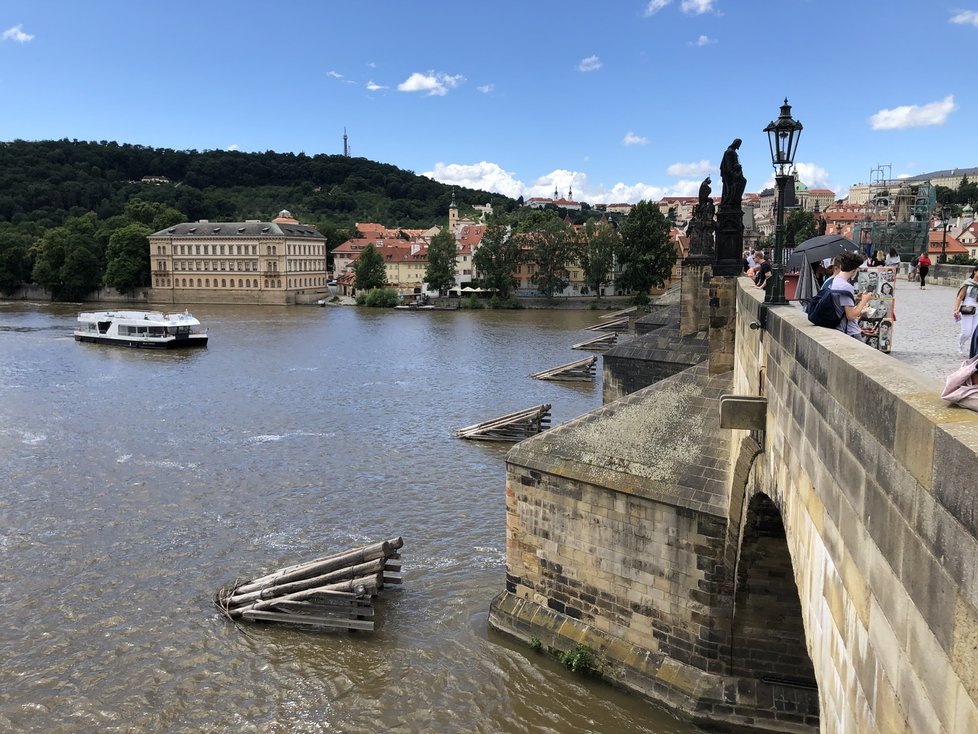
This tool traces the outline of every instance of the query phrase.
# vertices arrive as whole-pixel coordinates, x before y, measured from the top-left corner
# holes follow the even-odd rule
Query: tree
[[[669,237],[670,225],[654,202],[641,201],[632,210],[620,227],[621,240],[618,249],[618,259],[623,270],[617,281],[623,288],[645,295],[651,287],[663,287],[670,276],[677,257],[675,246]]]
[[[456,241],[453,232],[445,228],[433,237],[428,248],[428,262],[425,274],[425,280],[428,284],[429,289],[438,291],[440,296],[455,284],[456,274]]]
[[[30,247],[32,239],[28,233],[20,231],[8,223],[0,222],[0,292],[10,296],[16,289],[28,281],[31,273]]]
[[[359,258],[353,266],[355,274],[355,289],[363,291],[383,287],[386,282],[386,271],[382,254],[377,249],[371,242],[360,254]]]
[[[588,221],[581,233],[581,245],[579,251],[579,262],[582,268],[585,286],[600,299],[601,295],[601,286],[609,280],[614,262],[614,252],[619,240],[617,233],[609,224],[596,224],[592,221]]]
[[[93,212],[80,217],[69,218],[63,226],[48,230],[34,247],[35,260],[33,280],[47,289],[55,300],[81,300],[101,286],[101,253],[96,236],[96,218]]]
[[[473,256],[473,264],[480,280],[484,287],[496,291],[496,296],[502,301],[508,300],[515,285],[514,274],[518,268],[522,259],[522,252],[518,241],[510,236],[508,227],[501,223],[493,223],[486,228],[479,246]]]
[[[792,247],[805,241],[815,236],[817,229],[817,221],[813,213],[799,209],[795,209],[790,213],[785,224],[785,235],[784,242],[785,246]]]
[[[147,202],[136,196],[126,204],[124,211],[126,216],[133,221],[143,224],[150,228],[150,232],[160,231],[177,224],[187,221],[185,215],[176,209],[163,203],[157,202]]]
[[[152,230],[143,224],[134,223],[117,230],[110,236],[106,253],[107,265],[103,281],[106,286],[114,288],[123,293],[131,293],[137,288],[150,285],[151,269],[148,236]]]
[[[564,290],[569,282],[568,265],[576,259],[577,247],[572,228],[554,212],[537,210],[529,214],[520,222],[517,238],[522,248],[530,251],[529,259],[533,261],[535,268],[530,280],[536,285],[539,292],[549,298]]]

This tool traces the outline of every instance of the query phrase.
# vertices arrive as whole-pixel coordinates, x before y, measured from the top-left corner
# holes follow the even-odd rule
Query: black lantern
[[[778,119],[768,124],[764,131],[768,136],[772,162],[778,193],[774,251],[772,259],[772,272],[766,286],[765,303],[773,305],[783,305],[787,303],[784,294],[784,257],[783,252],[785,192],[788,181],[792,179],[791,171],[793,167],[798,143],[803,125],[791,117],[791,107],[785,97]]]

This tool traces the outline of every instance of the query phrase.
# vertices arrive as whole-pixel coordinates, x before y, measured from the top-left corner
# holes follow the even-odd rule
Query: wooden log
[[[608,320],[620,318],[622,316],[636,312],[638,307],[636,306],[633,306],[598,317],[602,320]]]
[[[629,326],[629,318],[626,316],[621,318],[617,318],[612,320],[606,321],[587,327],[587,330],[592,331],[609,331],[613,330],[618,331],[627,331]]]
[[[589,357],[546,370],[530,374],[530,378],[545,380],[588,380],[593,379],[595,372],[595,364],[597,360],[596,356]]]
[[[310,562],[282,569],[239,586],[233,590],[235,594],[244,594],[262,589],[269,586],[273,586],[325,573],[337,569],[389,556],[394,550],[389,541],[384,541],[354,550],[330,556]]]
[[[542,404],[532,408],[512,413],[474,425],[456,429],[454,435],[459,438],[490,440],[521,440],[531,435],[538,434],[544,424],[549,425],[550,404]]]
[[[342,606],[325,605],[306,601],[292,601],[290,602],[280,602],[275,604],[272,609],[284,612],[301,614],[308,613],[314,613],[320,615],[334,615],[340,618],[353,616],[360,617],[374,617],[374,609],[369,606],[361,606],[349,604]]]
[[[325,616],[301,615],[258,610],[249,610],[243,613],[242,617],[249,620],[274,621],[291,624],[303,625],[372,631],[375,627],[372,620],[344,619]]]
[[[302,590],[286,596],[267,600],[258,600],[248,605],[232,608],[228,608],[225,604],[220,605],[231,618],[239,618],[249,611],[259,611],[269,609],[279,602],[304,600],[318,593],[326,591],[335,591],[356,592],[358,586],[362,586],[365,593],[374,593],[378,587],[379,581],[377,574],[372,576],[356,578],[341,582],[311,589]]]
[[[614,333],[596,337],[593,339],[573,345],[572,349],[586,350],[591,351],[607,351],[612,346],[617,344],[618,334]]]
[[[320,587],[345,579],[375,574],[383,572],[386,558],[379,558],[367,562],[339,569],[317,576],[261,588],[255,591],[244,593],[234,593],[226,599],[226,605],[230,607],[241,606],[260,599],[269,599],[288,595],[294,592],[315,587]]]

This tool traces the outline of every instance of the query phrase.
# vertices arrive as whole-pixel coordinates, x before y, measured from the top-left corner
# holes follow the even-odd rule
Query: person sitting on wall
[[[758,264],[755,270],[754,281],[756,287],[760,288],[764,288],[767,280],[770,276],[772,272],[772,266],[762,251],[755,253],[755,260]]]
[[[836,313],[840,320],[838,329],[854,337],[858,338],[862,336],[863,332],[858,323],[870,300],[874,297],[874,293],[868,290],[862,293],[857,302],[855,298],[855,291],[851,282],[856,275],[863,262],[863,258],[860,254],[847,252],[839,256],[839,272],[831,281],[832,297],[835,304]]]

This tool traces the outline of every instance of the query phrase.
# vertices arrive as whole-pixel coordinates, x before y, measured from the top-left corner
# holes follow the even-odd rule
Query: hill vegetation
[[[268,220],[286,208],[302,221],[320,228],[332,248],[351,236],[355,222],[379,222],[389,227],[422,228],[445,223],[453,191],[449,186],[387,164],[337,155],[176,150],[103,141],[91,142],[64,139],[55,141],[14,141],[0,143],[0,292],[9,294],[20,285],[35,282],[47,288],[59,300],[75,300],[106,284],[123,291],[150,284],[147,234],[178,222],[205,219],[216,221]],[[490,203],[501,215],[513,211],[519,204],[505,196],[461,187],[454,191],[461,215],[476,214],[471,205]],[[161,177],[169,183],[142,183],[144,177]]]

